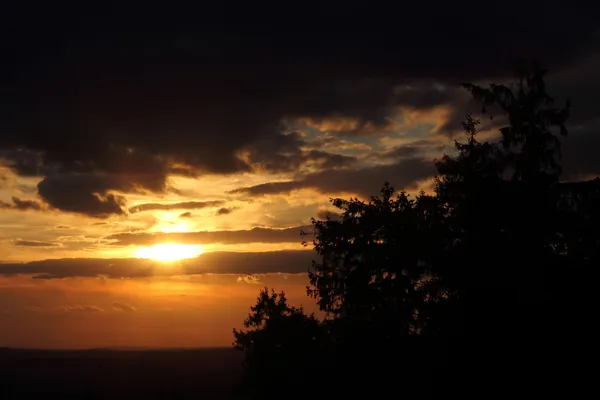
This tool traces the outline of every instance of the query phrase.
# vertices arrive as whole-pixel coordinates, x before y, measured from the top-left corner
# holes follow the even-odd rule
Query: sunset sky
[[[330,197],[374,196],[385,181],[413,193],[431,190],[434,158],[450,152],[466,111],[479,111],[459,82],[505,82],[512,72],[511,60],[519,57],[538,58],[552,71],[547,82],[560,105],[567,97],[573,101],[569,138],[563,141],[564,180],[594,177],[600,173],[600,120],[595,106],[600,103],[600,48],[592,14],[563,8],[545,1],[541,19],[526,18],[539,10],[522,4],[522,14],[514,16],[509,5],[473,24],[464,10],[448,4],[433,14],[422,6],[403,6],[398,9],[323,6],[292,11],[252,8],[222,9],[215,5],[199,10],[128,9],[106,5],[92,13],[72,8],[2,6],[0,25],[3,61],[0,74],[0,346],[52,348],[222,346],[232,343],[231,329],[239,326],[262,285],[286,290],[293,303],[314,311],[314,304],[305,295],[306,273],[314,254],[301,245],[300,229],[310,230],[310,217],[323,218],[331,211]],[[501,120],[485,119],[483,136],[493,138]]]

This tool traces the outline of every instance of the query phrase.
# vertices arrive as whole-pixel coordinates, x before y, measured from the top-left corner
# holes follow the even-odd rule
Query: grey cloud
[[[20,210],[38,210],[42,209],[42,207],[40,203],[34,200],[22,200],[18,198],[13,196],[12,198],[13,204],[14,202],[14,207]]]
[[[237,209],[237,207],[233,207],[227,208],[224,207],[219,209],[216,214],[220,216],[230,214]]]
[[[32,279],[48,280],[57,278],[54,275],[46,273],[41,273],[43,274],[37,274],[33,276],[32,275]]]
[[[124,214],[125,201],[124,197],[109,192],[109,190],[134,190],[133,183],[120,176],[103,174],[81,174],[64,174],[47,176],[38,185],[39,195],[52,207],[64,211],[83,214],[92,217],[105,218],[113,214]]]
[[[307,155],[307,159],[314,162],[318,164],[320,168],[325,169],[331,169],[351,166],[359,160],[355,157],[338,154],[334,154],[322,151],[316,150],[311,150]]]
[[[0,160],[9,167],[13,169],[23,176],[43,176],[55,172],[59,168],[56,164],[44,163],[44,154],[40,151],[35,151],[30,149],[16,147],[18,148],[0,149]]]
[[[77,155],[61,155],[67,157],[81,157],[76,160],[40,159],[42,153],[34,153],[37,170],[33,171],[33,162],[15,161],[11,165],[20,175],[43,175],[44,179],[36,186],[40,197],[52,207],[64,211],[79,213],[101,218],[114,214],[124,214],[124,199],[111,193],[111,191],[132,192],[150,191],[161,192],[166,189],[166,179],[168,168],[166,159],[141,151],[136,151],[127,147],[110,145],[110,153],[99,158],[86,158],[86,154],[96,151],[92,148],[87,148]],[[32,151],[21,151],[7,154],[17,154],[23,158],[32,157]]]
[[[394,93],[396,97],[396,104],[409,107],[413,109],[426,110],[443,105],[448,106],[458,103],[462,103],[467,102],[471,97],[457,85],[445,83],[439,83],[429,80],[420,82],[413,82],[395,87]]]
[[[14,264],[0,264],[0,275],[32,275],[36,279],[60,279],[74,277],[140,278],[163,275],[192,274],[235,274],[240,276],[267,273],[306,273],[311,266],[311,262],[318,256],[312,251],[304,250],[260,252],[209,252],[192,259],[181,260],[167,268],[159,262],[141,259],[56,259]]]
[[[185,212],[181,214],[180,213],[179,218],[190,218],[192,217],[192,213],[190,212]]]
[[[230,193],[242,193],[256,196],[269,194],[288,193],[293,190],[305,188],[312,188],[324,193],[334,193],[345,192],[356,193],[362,196],[370,196],[378,194],[384,182],[388,181],[395,187],[399,189],[413,189],[419,181],[435,175],[435,170],[433,161],[415,158],[408,158],[394,164],[354,170],[329,170],[307,175],[295,181],[267,183],[249,187],[235,189]]]
[[[243,193],[253,195],[262,195],[269,194],[288,193],[292,191],[306,187],[308,187],[301,181],[285,181],[281,182],[270,182],[253,186],[247,187],[238,188],[228,192],[234,194],[239,193]]]
[[[357,161],[356,157],[342,155],[314,149],[306,151],[302,149],[308,145],[304,138],[302,133],[297,131],[293,131],[288,134],[279,135],[275,138],[264,139],[257,142],[247,148],[247,158],[250,163],[258,165],[262,168],[272,172],[283,172],[294,171],[307,164],[315,164],[321,168],[336,168],[351,165]]]
[[[366,157],[369,159],[388,159],[397,160],[414,157],[422,157],[424,153],[433,152],[439,155],[445,146],[437,141],[431,140],[417,140],[401,145],[397,146],[392,149],[384,151],[371,153]]]
[[[36,274],[36,279],[44,279],[63,278],[80,276],[85,277],[90,277],[105,276],[113,278],[128,277],[142,277],[153,276],[156,264],[148,260],[138,259],[80,259],[71,258],[67,259],[52,259],[22,263],[10,263],[0,264],[0,274],[6,275],[23,274]]]
[[[265,137],[258,140],[246,149],[248,161],[254,164],[257,164],[270,171],[279,172],[289,171],[298,167],[304,161],[301,148],[304,144],[304,140],[300,132],[294,131],[289,133],[272,137]]]
[[[103,238],[108,241],[112,241],[113,245],[123,246],[132,245],[149,245],[169,242],[187,244],[213,244],[217,243],[224,244],[253,243],[301,243],[300,230],[306,230],[310,227],[304,226],[298,226],[284,229],[262,228],[259,227],[247,230],[215,231],[184,232],[168,233],[123,233],[111,235]]]
[[[18,239],[14,241],[15,246],[34,247],[54,247],[59,245],[56,243],[39,241],[29,240],[22,240]]]
[[[176,203],[168,204],[153,203],[141,204],[131,208],[129,210],[130,213],[136,213],[145,211],[158,210],[167,210],[190,209],[198,209],[218,206],[224,203],[221,199],[216,201],[192,201]]]
[[[8,209],[12,209],[21,211],[30,210],[41,210],[44,208],[40,202],[33,200],[21,200],[20,198],[13,196],[12,199],[13,204],[8,203],[0,201],[0,208]]]

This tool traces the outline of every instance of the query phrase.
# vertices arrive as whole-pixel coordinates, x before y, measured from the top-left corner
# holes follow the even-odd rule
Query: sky
[[[98,7],[48,4],[27,7],[21,2],[4,2],[0,11],[0,44],[4,60],[0,68],[0,315],[0,346],[59,348],[119,347],[198,347],[231,345],[233,327],[239,327],[263,285],[286,291],[292,303],[316,312],[315,303],[305,296],[306,273],[316,255],[301,243],[300,230],[310,231],[311,218],[323,219],[334,211],[328,199],[338,197],[367,199],[378,192],[385,181],[412,194],[433,189],[434,159],[451,153],[466,113],[480,110],[458,83],[508,83],[516,58],[536,59],[549,69],[548,90],[561,106],[567,98],[573,103],[568,138],[563,139],[563,180],[589,179],[600,174],[600,121],[595,106],[600,103],[600,30],[594,26],[598,10],[548,1],[539,4],[507,1],[485,10],[480,2],[387,5],[334,3],[287,6],[207,4],[191,9],[101,3]],[[494,139],[501,120],[484,117],[482,138]]]

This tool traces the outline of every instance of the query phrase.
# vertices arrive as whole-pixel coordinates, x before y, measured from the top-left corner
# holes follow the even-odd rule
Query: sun
[[[199,245],[176,244],[168,243],[164,243],[142,248],[136,251],[135,256],[138,258],[142,258],[165,262],[197,257],[204,252],[203,246]]]

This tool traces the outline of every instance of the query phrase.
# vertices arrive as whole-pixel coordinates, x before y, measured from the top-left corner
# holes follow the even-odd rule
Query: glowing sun
[[[137,258],[142,258],[151,259],[159,261],[172,261],[196,257],[204,252],[204,248],[200,245],[174,244],[167,243],[163,244],[159,244],[137,250],[135,254]]]

